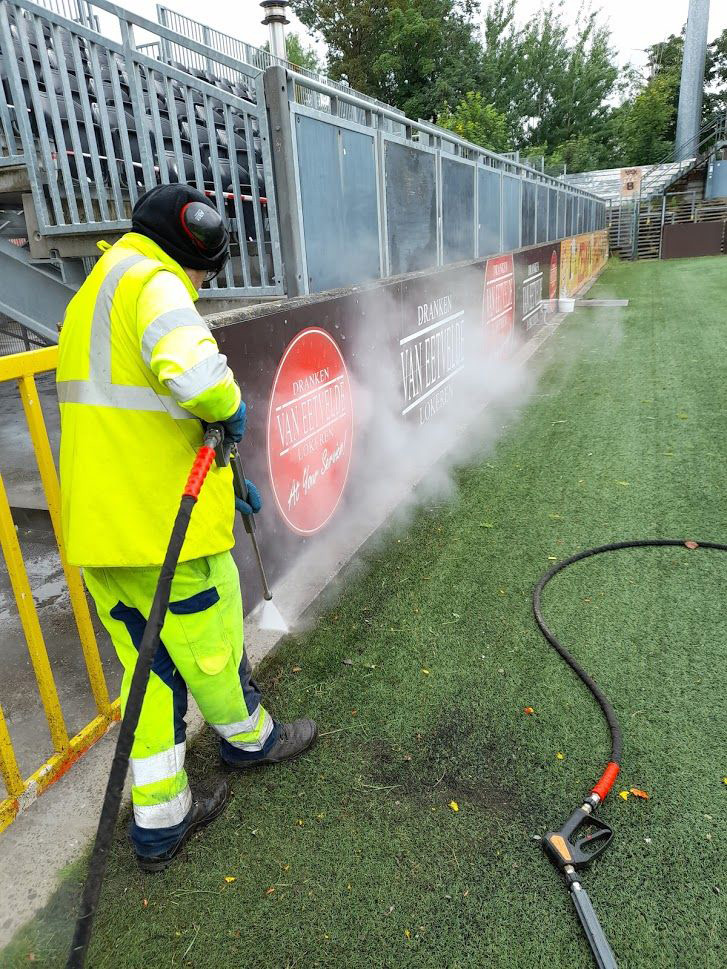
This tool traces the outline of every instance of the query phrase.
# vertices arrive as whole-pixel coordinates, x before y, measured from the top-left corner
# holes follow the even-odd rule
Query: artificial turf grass
[[[405,530],[396,531],[342,587],[342,596],[304,637],[291,638],[259,671],[269,705],[280,716],[316,715],[324,733],[314,753],[294,764],[234,780],[235,797],[226,815],[191,844],[182,863],[153,879],[136,872],[120,831],[96,927],[89,966],[403,966],[588,967],[591,963],[566,891],[531,837],[566,818],[608,758],[608,738],[595,704],[537,633],[530,614],[530,590],[552,555],[562,558],[585,546],[631,537],[675,536],[721,539],[727,532],[721,453],[725,344],[721,317],[727,262],[718,260],[611,266],[591,295],[631,297],[628,311],[578,311],[546,347],[551,360],[532,402],[487,460],[459,472],[456,499],[427,505]],[[554,581],[544,597],[545,616],[614,700],[625,734],[624,773],[617,786],[649,790],[650,801],[610,799],[601,813],[618,830],[615,845],[584,878],[622,967],[717,966],[726,925],[720,889],[724,866],[717,825],[725,815],[723,698],[726,631],[722,605],[727,556],[705,551],[646,550],[618,553],[578,565]],[[65,895],[15,945],[7,964],[63,963]],[[214,740],[206,735],[189,752],[190,772],[201,775],[214,757]]]

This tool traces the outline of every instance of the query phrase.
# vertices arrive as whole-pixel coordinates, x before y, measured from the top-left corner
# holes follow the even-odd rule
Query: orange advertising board
[[[560,280],[560,295],[571,297],[576,295],[583,285],[602,269],[608,259],[608,243],[607,230],[600,230],[562,240],[561,245]]]

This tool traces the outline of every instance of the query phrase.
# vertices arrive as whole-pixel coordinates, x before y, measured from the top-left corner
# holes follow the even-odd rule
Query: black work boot
[[[189,838],[193,833],[215,820],[223,811],[227,805],[230,791],[228,781],[224,779],[219,779],[215,787],[209,795],[202,797],[195,797],[188,815],[188,822],[187,826],[173,847],[163,854],[155,856],[148,856],[136,855],[139,867],[146,872],[157,872],[166,869],[181,851]]]
[[[301,719],[288,723],[275,722],[276,737],[269,749],[260,756],[232,760],[222,757],[223,765],[232,770],[241,770],[278,763],[293,759],[308,750],[316,740],[318,733],[318,727],[314,720],[307,719]]]

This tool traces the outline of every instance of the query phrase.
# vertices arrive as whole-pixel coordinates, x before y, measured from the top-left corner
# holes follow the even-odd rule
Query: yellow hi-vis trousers
[[[179,564],[172,586],[170,604],[155,657],[131,753],[133,820],[131,835],[138,851],[145,854],[161,854],[183,828],[192,800],[184,767],[187,697],[188,687],[207,721],[220,736],[221,753],[226,760],[255,760],[273,738],[273,721],[260,702],[260,692],[251,677],[243,646],[243,615],[238,572],[230,551]],[[124,670],[121,693],[122,712],[125,705],[138,652],[159,575],[159,568],[85,568],[84,577],[101,620],[111,637]]]

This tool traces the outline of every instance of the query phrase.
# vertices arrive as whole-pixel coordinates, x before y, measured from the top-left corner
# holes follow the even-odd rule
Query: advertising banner
[[[513,343],[515,330],[515,285],[513,256],[511,253],[490,258],[486,263],[483,314],[486,348],[498,353],[507,352]]]
[[[575,296],[585,283],[599,273],[608,259],[608,232],[604,229],[562,240],[560,244],[560,295],[571,297]]]
[[[267,450],[270,483],[278,510],[288,526],[298,534],[312,534],[320,530],[334,513],[344,490],[351,459],[354,417],[351,390],[346,366],[340,350],[333,337],[323,329],[309,327],[298,333],[285,349],[273,381],[268,413]]]
[[[345,290],[231,311],[209,319],[216,337],[241,386],[248,408],[248,429],[241,446],[246,474],[259,486],[265,507],[256,522],[271,582],[293,568],[299,557],[320,542],[339,550],[344,561],[352,529],[365,522],[395,482],[414,484],[435,460],[437,453],[457,443],[457,437],[495,394],[514,395],[521,375],[510,361],[515,350],[543,325],[549,307],[561,292],[573,293],[601,268],[607,255],[605,231],[529,248],[450,268],[423,272]],[[246,610],[259,600],[259,583],[244,535],[240,529],[235,556],[240,567]]]

